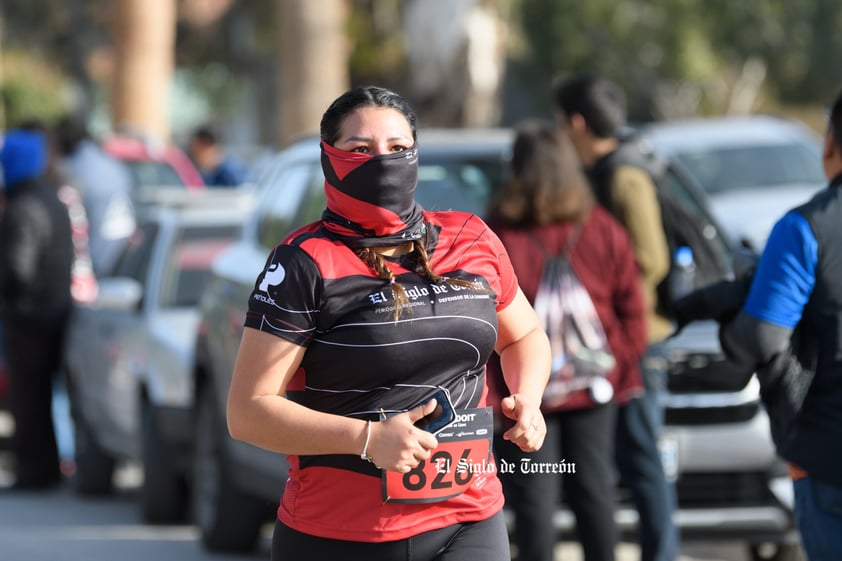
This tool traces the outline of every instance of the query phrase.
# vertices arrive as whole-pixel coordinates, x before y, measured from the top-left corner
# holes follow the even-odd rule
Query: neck
[[[582,156],[582,160],[586,168],[592,167],[594,163],[603,157],[609,154],[617,149],[619,142],[616,138],[596,138],[588,145]]]
[[[393,246],[373,247],[370,249],[374,252],[384,256],[398,256],[410,253],[414,248],[413,242],[405,242],[405,243]]]

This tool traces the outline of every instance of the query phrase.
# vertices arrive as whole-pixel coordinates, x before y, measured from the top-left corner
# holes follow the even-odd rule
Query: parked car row
[[[181,519],[185,514],[193,434],[193,352],[199,320],[196,307],[215,257],[235,239],[254,200],[247,192],[207,191],[199,195],[184,192],[180,198],[167,191],[159,205],[150,201],[138,210],[138,227],[109,273],[100,278],[98,295],[92,302],[76,306],[69,326],[64,358],[75,431],[76,459],[75,487],[83,494],[100,494],[112,491],[114,464],[121,459],[142,460],[144,478],[139,497],[144,519],[150,522],[167,522]]]
[[[229,438],[225,420],[225,402],[242,331],[248,298],[269,251],[292,229],[320,218],[325,202],[317,138],[303,138],[281,152],[267,168],[256,190],[256,198],[241,209],[215,213],[204,208],[205,233],[211,223],[223,230],[244,223],[236,240],[223,249],[221,229],[213,240],[190,246],[200,238],[179,236],[175,215],[186,215],[194,208],[153,208],[139,236],[109,278],[102,280],[100,299],[74,317],[74,337],[68,341],[68,368],[77,434],[80,490],[106,491],[114,458],[140,458],[144,461],[145,480],[140,502],[147,521],[164,521],[185,515],[188,501],[206,547],[215,550],[246,550],[255,544],[262,525],[273,517],[285,482],[286,458]],[[768,545],[781,560],[798,550],[784,468],[775,456],[755,377],[729,371],[719,347],[715,324],[692,325],[671,342],[667,429],[661,446],[666,467],[678,486],[679,501],[677,521],[686,536],[744,539],[756,559],[763,559]],[[418,133],[421,158],[416,198],[429,210],[457,209],[483,215],[488,202],[505,179],[513,132],[509,130],[423,130]],[[730,260],[738,245],[711,212],[702,179],[694,176],[692,166],[678,166],[669,188],[706,224],[708,249]],[[634,528],[636,514],[624,504],[616,514],[623,529]],[[555,521],[560,531],[570,530],[573,518],[562,508]],[[194,266],[181,286],[175,263]],[[650,131],[657,147],[668,154],[669,141]],[[747,124],[731,122],[733,138]]]

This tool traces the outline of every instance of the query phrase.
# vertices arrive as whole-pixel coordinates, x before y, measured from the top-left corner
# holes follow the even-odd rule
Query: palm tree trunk
[[[112,97],[113,124],[116,129],[127,128],[152,135],[164,141],[169,138],[169,114],[170,88],[174,65],[176,14],[176,0],[116,0],[113,6],[113,32],[116,54],[116,63]]]
[[[348,70],[350,51],[345,31],[349,7],[346,0],[276,0],[276,14],[279,20],[278,67],[280,80],[279,137],[282,146],[301,133],[317,131],[321,116],[329,103],[348,88],[349,78]]]

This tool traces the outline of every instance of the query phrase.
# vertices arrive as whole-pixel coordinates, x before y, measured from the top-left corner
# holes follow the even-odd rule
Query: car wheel
[[[77,415],[74,419],[74,438],[76,471],[74,477],[74,487],[77,493],[84,495],[106,495],[114,491],[113,480],[115,460],[104,451],[96,442],[92,431],[85,420]]]
[[[215,551],[251,551],[256,545],[260,531],[269,511],[265,502],[243,493],[236,487],[231,476],[232,467],[227,455],[223,439],[229,438],[226,427],[216,410],[212,388],[206,385],[200,393],[197,408],[197,422],[193,466],[193,511],[194,521],[199,528],[203,544],[209,549]]]
[[[184,521],[186,515],[187,497],[186,484],[173,465],[171,453],[160,434],[152,405],[145,401],[141,406],[142,414],[142,440],[143,482],[139,493],[141,512],[144,521],[150,523],[168,523]]]
[[[799,544],[789,544],[761,543],[759,544],[751,544],[749,547],[749,553],[751,561],[806,561],[806,556]]]

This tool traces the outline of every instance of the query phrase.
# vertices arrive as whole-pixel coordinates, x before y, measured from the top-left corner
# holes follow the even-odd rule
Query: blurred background
[[[632,121],[765,112],[797,118],[820,131],[823,105],[836,93],[841,46],[842,4],[834,0],[755,0],[744,2],[689,0],[315,0],[2,0],[0,8],[0,127],[35,114],[43,119],[69,114],[82,117],[99,137],[121,129],[137,130],[183,145],[192,127],[211,121],[224,132],[229,145],[282,147],[301,132],[314,130],[327,103],[351,85],[378,84],[398,90],[413,103],[423,125],[464,126],[508,125],[526,116],[549,114],[549,84],[559,75],[587,70],[603,74],[627,88]]]

